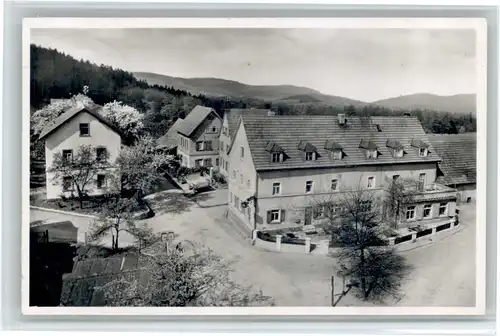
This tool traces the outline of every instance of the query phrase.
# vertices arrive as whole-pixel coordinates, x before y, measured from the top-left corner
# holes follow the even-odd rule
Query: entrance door
[[[304,225],[311,225],[312,223],[312,216],[313,214],[312,207],[307,207],[306,206],[305,211]]]

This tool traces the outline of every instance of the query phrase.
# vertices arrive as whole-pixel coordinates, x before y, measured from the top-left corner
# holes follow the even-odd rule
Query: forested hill
[[[162,136],[177,117],[182,117],[197,105],[213,107],[221,116],[227,108],[268,108],[280,114],[329,114],[346,113],[350,115],[390,115],[398,116],[410,113],[418,117],[427,132],[442,133],[472,132],[476,130],[474,115],[455,115],[448,113],[423,109],[393,109],[371,105],[355,106],[346,101],[343,106],[330,104],[302,96],[293,96],[280,100],[268,100],[240,95],[239,97],[229,96],[216,97],[193,93],[167,86],[149,84],[145,81],[139,80],[130,72],[104,65],[96,65],[87,61],[79,60],[53,49],[31,45],[31,109],[38,109],[49,103],[51,98],[68,98],[82,91],[84,86],[89,86],[88,96],[97,104],[104,104],[116,100],[137,109],[144,114],[145,130],[156,137]]]

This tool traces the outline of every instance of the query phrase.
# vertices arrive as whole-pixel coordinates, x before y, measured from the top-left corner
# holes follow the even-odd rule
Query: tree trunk
[[[361,272],[362,272],[360,281],[361,283],[361,288],[364,295],[365,301],[367,297],[366,286],[366,280],[364,272],[365,268],[365,263],[364,248],[361,248],[360,251],[360,268]]]

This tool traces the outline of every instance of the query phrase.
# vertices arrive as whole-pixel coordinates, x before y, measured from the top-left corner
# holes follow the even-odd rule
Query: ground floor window
[[[432,204],[426,204],[424,205],[423,214],[423,218],[430,218],[432,213]]]
[[[219,158],[216,158],[216,162],[215,165],[217,166],[221,165],[219,163]]]
[[[406,210],[406,220],[410,220],[415,219],[415,212],[416,206],[408,206]]]
[[[202,165],[203,160],[201,159],[197,159],[199,160],[195,160],[195,168],[200,168]]]
[[[269,213],[269,222],[272,223],[277,223],[281,222],[281,210],[274,209],[276,210],[270,210]]]
[[[447,206],[449,204],[445,202],[441,202],[439,205],[439,216],[443,216],[447,214]]]

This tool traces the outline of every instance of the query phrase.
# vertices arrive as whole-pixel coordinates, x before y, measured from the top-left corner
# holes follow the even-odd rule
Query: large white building
[[[69,176],[54,180],[54,173],[49,171],[52,166],[55,154],[59,153],[70,161],[81,145],[90,145],[96,149],[95,157],[103,156],[107,152],[109,168],[104,168],[95,175],[95,179],[86,186],[85,190],[88,195],[100,195],[108,192],[108,179],[112,166],[119,154],[121,147],[121,137],[119,132],[115,127],[99,114],[100,106],[85,106],[81,103],[77,103],[57,118],[54,123],[44,129],[40,135],[39,139],[45,141],[46,185],[46,189],[47,199],[54,199],[63,196],[69,197],[76,194],[75,187]]]

